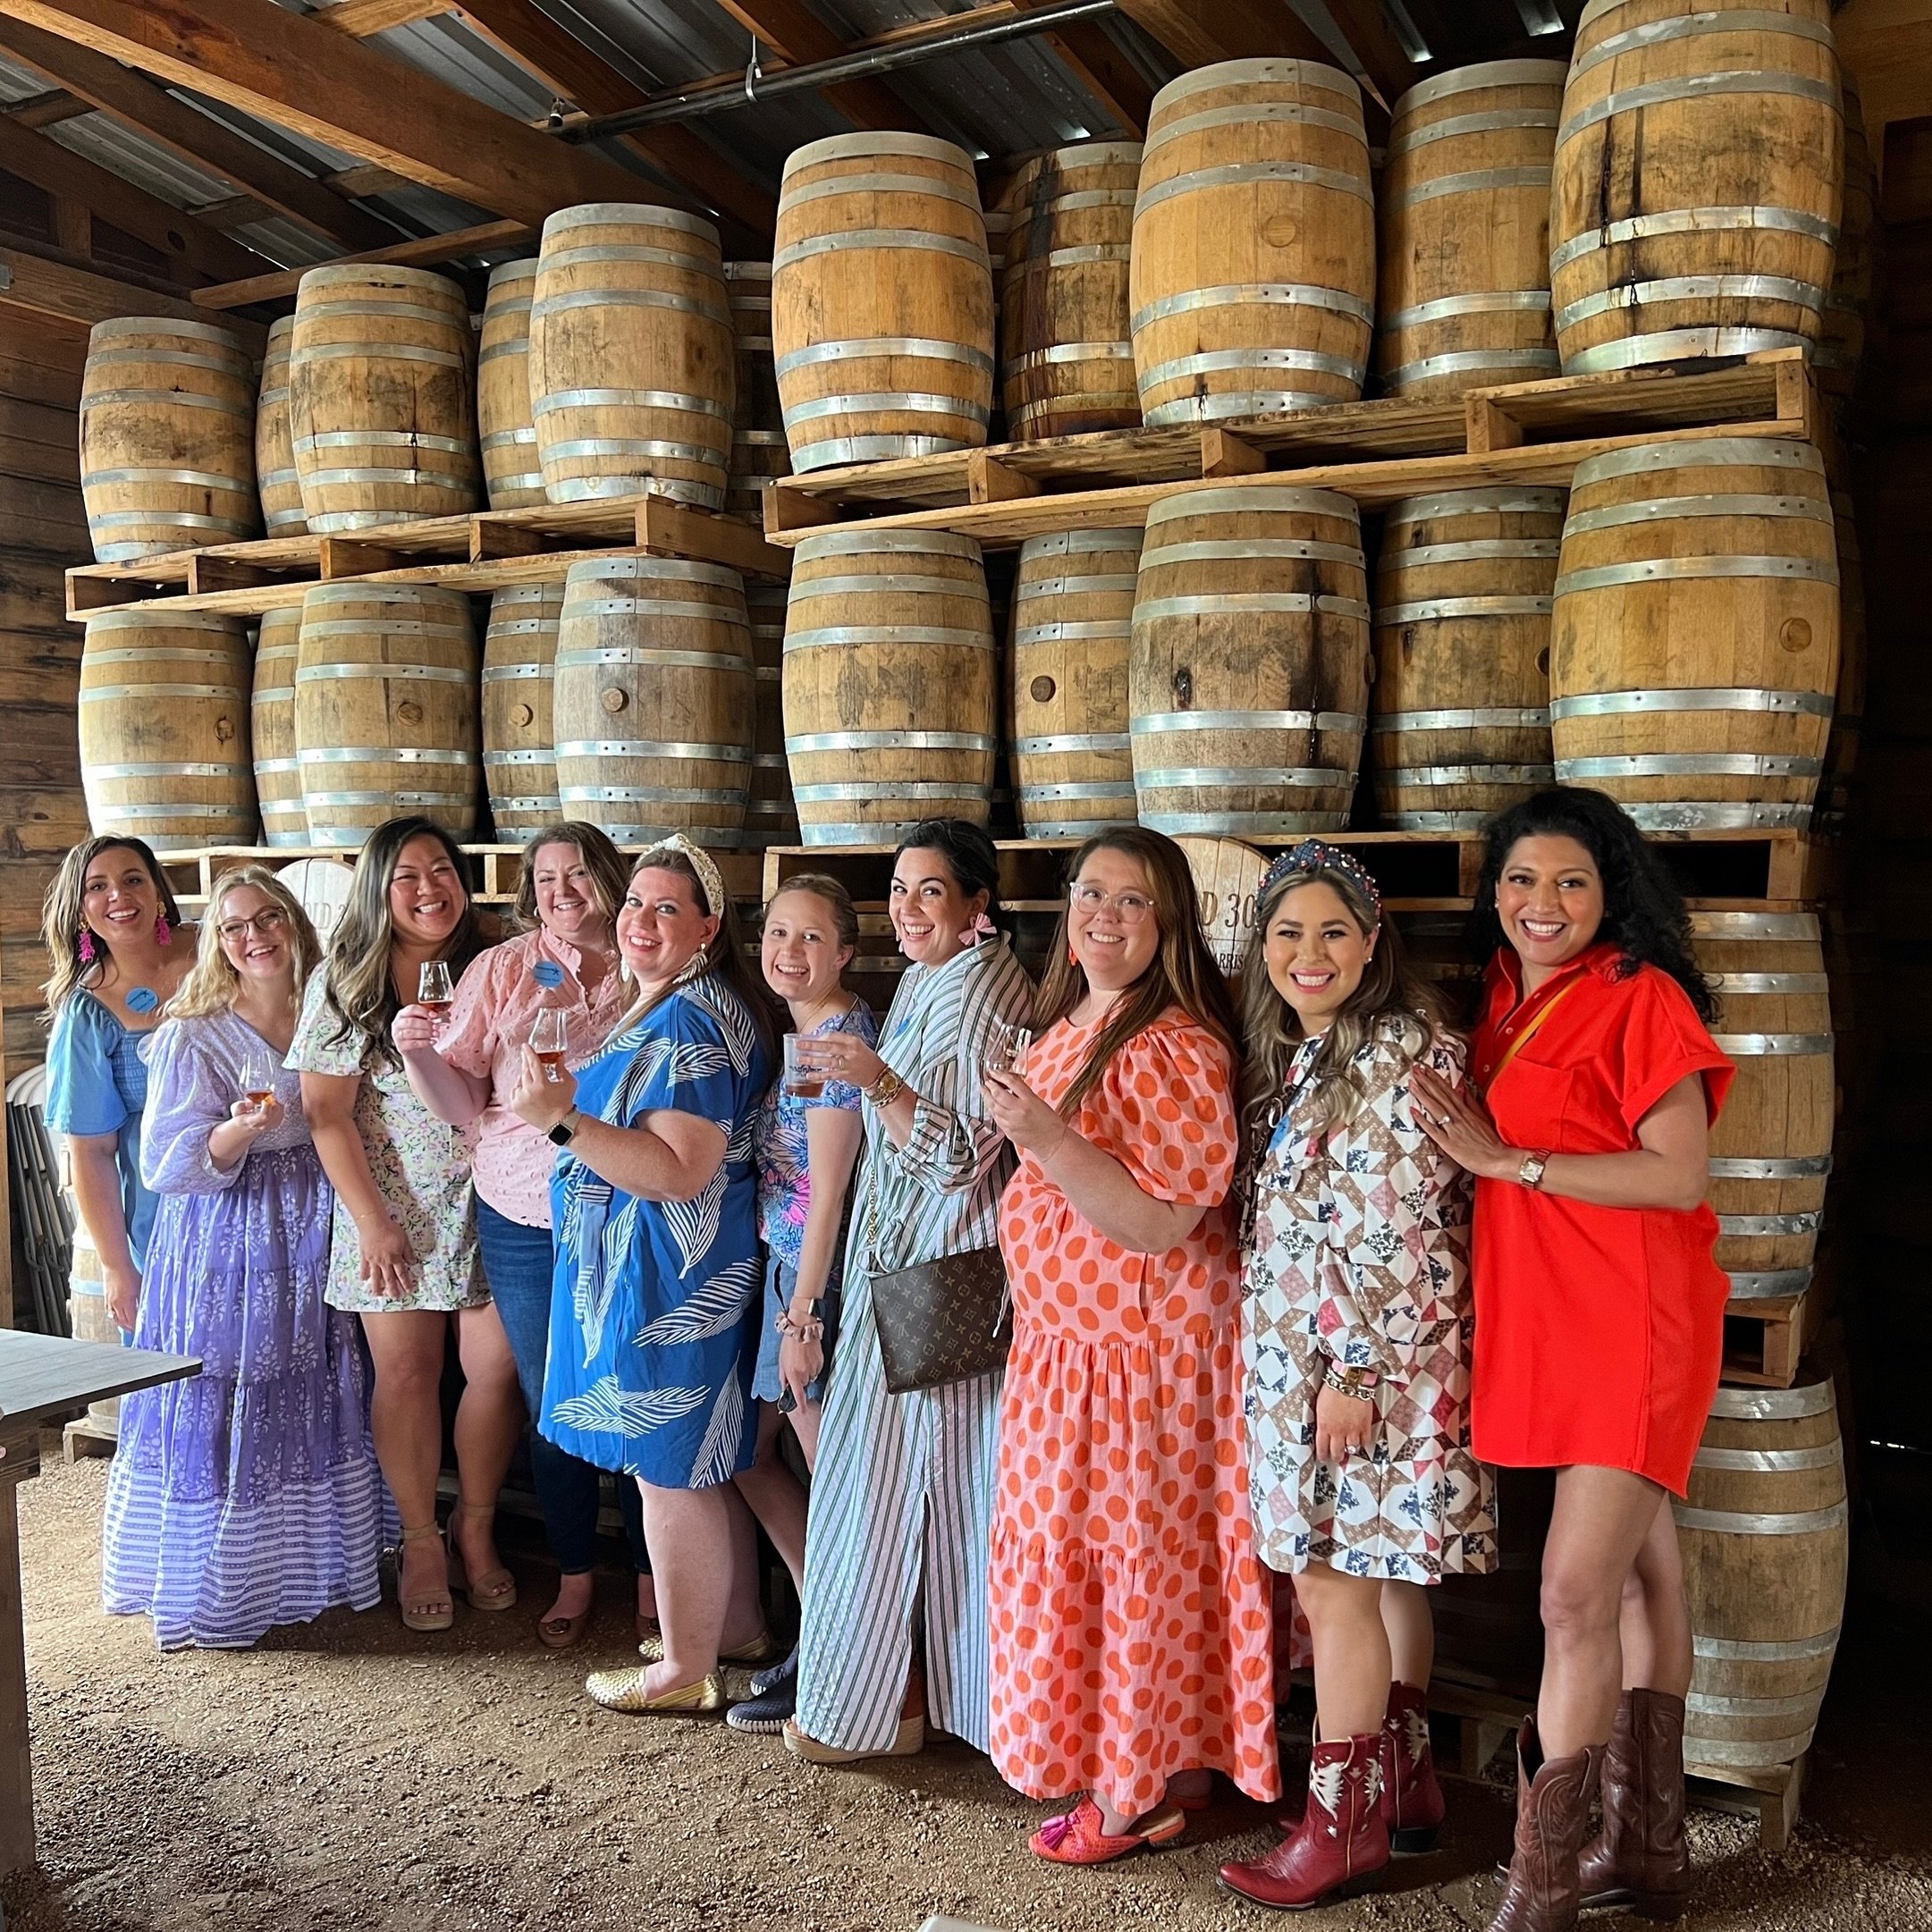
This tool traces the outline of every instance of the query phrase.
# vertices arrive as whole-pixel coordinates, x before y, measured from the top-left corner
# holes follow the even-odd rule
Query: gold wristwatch
[[[1525,1156],[1518,1170],[1517,1179],[1522,1185],[1530,1190],[1540,1190],[1548,1161],[1551,1157],[1551,1150],[1531,1152]]]

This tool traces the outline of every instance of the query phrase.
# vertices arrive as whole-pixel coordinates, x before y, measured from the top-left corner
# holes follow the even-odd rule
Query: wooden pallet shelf
[[[1122,430],[814,472],[773,482],[765,492],[767,536],[783,545],[856,517],[888,528],[955,530],[997,547],[1058,529],[1139,523],[1161,497],[1206,484],[1236,485],[1261,476],[1344,492],[1369,509],[1423,491],[1507,483],[1562,487],[1582,458],[1644,439],[1769,434],[1817,441],[1827,432],[1802,350],[1786,350],[1748,358],[1726,366],[1628,372],[1498,387],[1443,402],[1386,399],[1242,420],[1220,426]]]
[[[561,582],[572,562],[608,555],[654,554],[719,563],[758,578],[782,582],[789,575],[790,557],[743,520],[647,494],[626,498],[413,520],[350,536],[300,536],[215,545],[124,562],[79,566],[67,571],[67,615],[76,621],[106,609],[196,610],[246,618],[299,603],[306,591],[319,583],[355,581],[435,586],[468,592],[485,592],[523,583]]]
[[[1814,1303],[1808,1293],[1728,1302],[1725,1313],[1723,1380],[1727,1384],[1778,1388],[1790,1388],[1797,1379],[1803,1353],[1813,1327]]]

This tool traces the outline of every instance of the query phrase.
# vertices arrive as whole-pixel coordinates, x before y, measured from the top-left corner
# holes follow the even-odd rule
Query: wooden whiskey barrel
[[[747,586],[747,601],[757,688],[752,779],[742,843],[749,849],[798,844],[800,833],[785,748],[783,713],[782,671],[787,591],[778,585]]]
[[[1128,325],[1129,255],[1142,148],[1132,142],[1101,142],[1062,148],[1036,157],[1022,168],[1013,188],[1014,217],[1007,243],[1001,288],[1001,382],[1008,438],[1027,441],[1140,424],[1141,414]]]
[[[80,484],[95,560],[108,562],[251,538],[259,529],[253,447],[256,388],[253,363],[234,333],[214,325],[135,316],[100,322],[90,331],[79,410]]]
[[[951,143],[916,134],[866,132],[813,141],[795,150],[786,163],[780,189],[772,283],[772,340],[792,465],[796,471],[984,445],[991,412],[995,349],[991,269],[972,158]]]
[[[1842,215],[1830,287],[1826,299],[1821,333],[1812,359],[1819,387],[1834,398],[1848,398],[1854,390],[1865,347],[1868,316],[1874,298],[1878,234],[1877,180],[1858,89],[1852,73],[1841,68],[1844,138]]]
[[[1084,838],[1110,826],[1135,823],[1135,797],[1128,725],[1128,664],[1137,569],[1143,541],[1140,527],[1069,530],[1029,539],[1022,545],[1013,594],[1011,745],[1021,821],[1027,836]]]
[[[1555,330],[1565,374],[1585,374],[1693,357],[1734,355],[1816,342],[1831,280],[1841,211],[1842,143],[1838,79],[1827,0],[1589,0],[1580,17],[1556,147],[1550,235]]]
[[[781,671],[786,747],[803,841],[807,844],[893,843],[921,821],[943,815],[987,823],[998,747],[999,661],[980,547],[969,537],[949,533],[854,529],[805,538],[794,550]]]
[[[1134,221],[1130,272],[1130,327],[1140,399],[1147,425],[1198,422],[1356,400],[1360,394],[1374,320],[1375,234],[1368,150],[1357,83],[1336,68],[1301,60],[1230,61],[1191,71],[1159,90],[1151,111]]]
[[[1128,678],[1131,744],[1138,814],[1142,823],[1170,834],[1207,833],[1268,839],[1340,829],[1347,823],[1366,723],[1370,614],[1358,510],[1338,493],[1268,486],[1206,489],[1167,497],[1151,509],[1137,577]]]
[[[1379,819],[1385,825],[1412,831],[1469,830],[1553,780],[1548,703],[1550,617],[1564,517],[1564,491],[1504,487],[1436,493],[1398,501],[1387,512],[1377,567],[1373,633],[1376,679],[1371,723],[1373,780]]]
[[[1246,943],[1256,919],[1261,886],[1270,864],[1267,855],[1236,839],[1184,836],[1176,840],[1186,860],[1195,892],[1201,929],[1221,972],[1232,981],[1236,981]]]
[[[344,264],[312,269],[303,275],[298,292],[291,352],[291,410],[294,456],[308,529],[318,534],[340,534],[401,520],[461,513],[481,506],[482,472],[475,425],[476,354],[467,299],[455,281],[423,269],[373,264]]]
[[[775,374],[772,331],[772,265],[768,262],[726,262],[724,265],[736,357],[736,391],[730,460],[725,508],[763,528],[763,494],[766,482],[790,474],[790,461]]]
[[[561,816],[553,723],[554,665],[563,598],[561,584],[515,585],[493,593],[484,641],[481,676],[481,730],[484,776],[497,839],[518,839]]]
[[[250,670],[246,635],[240,620],[206,612],[107,612],[87,620],[78,701],[79,750],[89,823],[95,834],[130,834],[165,852],[215,844],[252,842],[257,821],[249,732]]]
[[[584,205],[554,212],[544,224],[530,325],[529,369],[533,411],[546,494],[553,503],[654,492],[712,510],[723,505],[734,399],[734,350],[717,229],[699,216],[668,207],[629,203]]]
[[[301,612],[300,603],[271,610],[262,616],[255,653],[250,712],[254,777],[265,843],[272,847],[306,846],[309,842],[295,728],[295,679],[299,660]]]
[[[1565,71],[1559,62],[1509,59],[1453,70],[1405,91],[1396,103],[1380,190],[1381,237],[1375,363],[1385,392],[1407,396],[1454,395],[1473,387],[1532,380],[1559,370],[1549,309],[1548,224],[1554,150]]]
[[[290,349],[293,328],[293,316],[282,316],[270,324],[261,372],[255,421],[254,460],[263,527],[268,536],[298,536],[308,532],[294,457],[290,413]]]
[[[1694,1664],[1683,1742],[1687,1767],[1756,1768],[1794,1762],[1809,1746],[1831,1670],[1843,1616],[1848,1563],[1848,1504],[1843,1450],[1832,1384],[1824,1381],[1784,1390],[1719,1388],[1694,1462],[1686,1500],[1674,1505],[1692,1614]]]
[[[1818,780],[1838,672],[1838,569],[1822,461],[1811,445],[1762,438],[1722,437],[1698,442],[1635,445],[1583,460],[1575,469],[1555,595],[1550,660],[1551,720],[1557,780],[1607,791],[1647,831],[1807,825]]]
[[[538,264],[528,257],[502,265],[490,273],[478,344],[477,409],[480,451],[489,505],[493,510],[530,507],[548,502],[536,446],[529,378],[530,316]]]
[[[375,827],[401,814],[421,814],[462,841],[475,837],[478,801],[477,649],[466,595],[424,586],[346,583],[319,585],[305,593],[296,680],[296,730],[306,813],[313,845],[359,848]]]
[[[553,704],[558,792],[565,815],[595,823],[620,843],[645,843],[676,831],[706,846],[735,847],[744,829],[751,769],[755,683],[744,589],[738,573],[713,564],[645,556],[588,559],[569,569],[559,626]]]
[[[1831,1165],[1835,1106],[1833,1030],[1819,924],[1815,913],[1700,910],[1691,915],[1699,966],[1716,980],[1721,1007],[1714,1037],[1737,1067],[1736,1080],[1710,1141],[1710,1201],[1719,1218],[1718,1264],[1730,1274],[1734,1299],[1752,1300],[1801,1294],[1808,1287]]]

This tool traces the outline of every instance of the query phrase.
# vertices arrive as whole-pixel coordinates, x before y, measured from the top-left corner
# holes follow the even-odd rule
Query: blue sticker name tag
[[[124,1003],[130,1011],[144,1016],[156,1010],[160,1005],[159,998],[154,991],[144,986],[137,986],[127,993]]]
[[[540,986],[547,990],[556,989],[564,983],[565,974],[561,966],[551,960],[539,960],[531,969],[532,976]]]

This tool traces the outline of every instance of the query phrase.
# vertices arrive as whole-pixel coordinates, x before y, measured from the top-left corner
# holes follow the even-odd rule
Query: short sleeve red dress
[[[1270,1599],[1253,1541],[1244,1477],[1239,1245],[1228,1197],[1237,1152],[1232,1059],[1227,1046],[1177,1008],[1122,1047],[1076,1112],[1076,1129],[1117,1160],[1150,1197],[1208,1208],[1190,1239],[1161,1255],[1126,1252],[1088,1223],[1029,1153],[1002,1197],[1000,1234],[1014,1297],[1015,1338],[1004,1389],[991,1565],[991,1757],[1010,1785],[1038,1799],[1096,1789],[1129,1818],[1155,1809],[1171,1776],[1199,1767],[1223,1772],[1256,1800],[1278,1796]],[[1045,1101],[1056,1105],[1085,1062],[1100,1029],[1059,1022],[1028,1051],[1025,1077]]]
[[[1719,1378],[1727,1280],[1712,1258],[1718,1224],[1708,1202],[1691,1211],[1595,1207],[1506,1180],[1478,1180],[1473,1247],[1476,1320],[1472,1383],[1472,1448],[1483,1463],[1513,1467],[1601,1466],[1631,1470],[1682,1496]],[[1709,1118],[1715,1121],[1734,1074],[1678,983],[1653,966],[1620,977],[1621,949],[1610,942],[1595,946],[1523,1000],[1518,958],[1506,945],[1491,963],[1473,1056],[1475,1078],[1506,1143],[1576,1155],[1634,1151],[1639,1121],[1675,1085],[1692,1073],[1702,1076]]]

